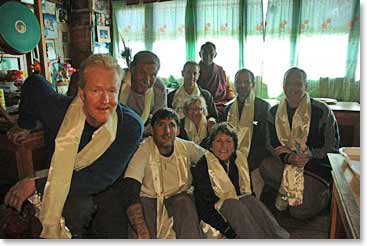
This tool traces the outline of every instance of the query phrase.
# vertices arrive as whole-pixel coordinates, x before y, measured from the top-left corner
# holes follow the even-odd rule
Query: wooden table
[[[340,146],[359,147],[360,145],[360,104],[356,102],[338,102],[334,105],[329,105],[333,111],[338,123],[341,138],[340,139]]]
[[[10,142],[7,137],[5,133],[0,134],[0,150],[5,151],[13,152],[15,154],[17,170],[19,179],[22,179],[26,177],[33,177],[34,175],[33,154],[33,150],[40,149],[44,147],[44,135],[43,131],[37,131],[30,134],[28,138],[20,145],[16,145]]]
[[[345,231],[347,239],[360,239],[360,206],[359,208],[360,200],[360,180],[359,176],[354,174],[345,161],[343,156],[339,154],[333,154],[329,153],[328,156],[332,167],[333,187],[332,197],[331,220],[330,239],[340,238],[340,231]]]

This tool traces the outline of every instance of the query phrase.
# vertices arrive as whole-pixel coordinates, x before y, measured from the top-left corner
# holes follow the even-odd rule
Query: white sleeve
[[[144,177],[145,169],[147,163],[149,159],[149,154],[147,150],[148,149],[144,147],[147,145],[142,144],[135,153],[130,162],[125,172],[124,178],[128,178],[126,177],[132,178],[136,180],[141,183]]]
[[[188,142],[188,150],[191,163],[191,164],[195,164],[206,152],[207,150],[196,144],[192,142]]]

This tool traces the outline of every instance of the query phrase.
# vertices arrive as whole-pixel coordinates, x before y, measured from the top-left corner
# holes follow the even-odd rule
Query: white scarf
[[[307,149],[306,143],[308,138],[311,119],[311,102],[308,93],[306,93],[296,110],[293,117],[292,124],[292,129],[290,129],[287,110],[287,103],[284,97],[280,102],[276,114],[275,121],[275,125],[278,139],[281,144],[288,147],[293,151],[296,151],[296,146],[299,145],[301,150]],[[301,168],[291,165],[286,164],[283,173],[282,181],[280,186],[279,193],[288,200],[289,205],[296,206],[303,203],[304,179],[303,168]]]
[[[149,117],[150,116],[151,108],[154,104],[154,95],[153,86],[147,90],[144,95],[144,109],[141,115],[140,116],[143,122],[145,123]],[[120,94],[119,101],[127,106],[127,102],[130,94],[131,88],[131,72],[127,71],[124,78],[122,82],[122,85],[120,90]]]
[[[164,204],[164,199],[176,194],[176,193],[171,194],[164,191],[164,181],[162,175],[161,166],[160,153],[152,137],[150,137],[145,141],[148,141],[150,148],[150,156],[149,163],[148,167],[153,178],[153,183],[157,198],[157,215],[156,213],[157,238],[164,239],[175,239],[176,237],[175,231],[173,229],[173,218],[169,216],[166,208]],[[171,177],[176,179],[178,179],[178,189],[184,188],[189,177],[189,171],[187,167],[188,160],[187,157],[187,150],[184,144],[183,144],[178,140],[180,139],[176,139],[174,145],[174,151],[173,156],[177,159],[173,162],[177,163],[177,169],[178,177]]]
[[[236,128],[238,136],[238,151],[244,153],[247,159],[250,150],[253,131],[254,109],[255,95],[252,90],[245,101],[240,120],[239,118],[238,99],[236,99],[229,110],[227,120],[230,124]]]
[[[184,128],[188,136],[189,140],[195,142],[196,144],[200,144],[207,136],[207,120],[204,114],[201,115],[201,120],[199,124],[199,128],[197,129],[193,121],[191,120],[187,117],[184,120]]]
[[[216,156],[212,152],[207,152],[205,155],[207,161],[209,178],[213,189],[216,195],[219,199],[219,201],[215,203],[215,208],[219,211],[224,201],[228,199],[234,199],[238,200],[239,198],[233,185],[228,175],[221,164]],[[242,152],[237,151],[237,157],[235,161],[238,170],[239,176],[239,182],[241,197],[252,193],[251,188],[251,184],[247,159]]]
[[[62,216],[63,207],[69,191],[73,170],[80,170],[90,165],[104,153],[115,139],[116,135],[118,121],[116,111],[111,115],[105,124],[95,131],[90,142],[78,153],[78,149],[86,118],[83,108],[83,103],[78,95],[69,106],[55,140],[55,150],[52,158],[47,180],[44,191],[40,213],[40,218],[43,228],[42,232],[40,236],[44,238],[71,238],[71,235],[65,226]]]
[[[196,96],[200,96],[201,94],[198,86],[195,82],[194,87],[192,93],[190,94],[187,93],[183,85],[178,88],[173,98],[172,106],[174,110],[178,113],[180,119],[184,118],[185,116],[183,111],[184,105],[185,100],[186,100],[191,97]]]

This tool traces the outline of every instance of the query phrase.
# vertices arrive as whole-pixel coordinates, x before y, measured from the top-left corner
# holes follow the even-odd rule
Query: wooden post
[[[44,30],[44,26],[42,10],[42,0],[34,0],[34,12],[40,24],[40,35],[41,33],[40,41],[38,45],[39,51],[40,65],[41,69],[40,74],[44,76],[47,80],[48,78],[48,74],[47,57],[45,41]],[[27,54],[27,62],[29,62],[30,58],[29,59]],[[29,63],[28,66],[30,65]]]

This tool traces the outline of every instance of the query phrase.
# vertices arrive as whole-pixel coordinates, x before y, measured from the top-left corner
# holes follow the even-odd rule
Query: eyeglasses
[[[201,113],[203,110],[203,108],[190,108],[189,107],[188,112]]]

